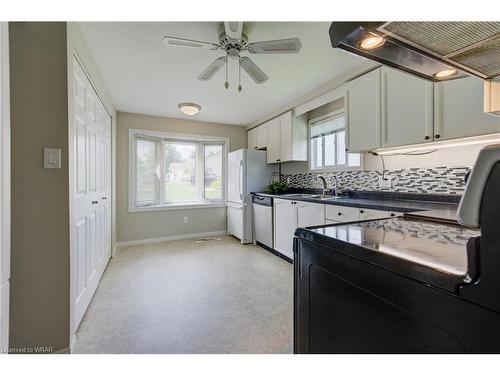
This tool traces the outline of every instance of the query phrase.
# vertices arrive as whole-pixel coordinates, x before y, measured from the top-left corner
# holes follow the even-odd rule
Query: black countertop
[[[289,197],[284,194],[273,194],[262,192],[254,193],[254,195],[299,201],[303,201],[315,203],[363,208],[379,210],[401,212],[405,213],[423,211],[433,211],[433,216],[438,219],[441,215],[444,218],[455,218],[458,207],[458,201],[461,196],[448,196],[421,194],[412,194],[386,193],[382,194],[378,192],[350,192],[341,195],[341,198],[334,200],[328,200],[306,197]]]

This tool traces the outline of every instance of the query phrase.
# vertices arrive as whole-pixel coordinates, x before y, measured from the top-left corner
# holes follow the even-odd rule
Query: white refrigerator
[[[252,203],[252,197],[250,193],[263,191],[269,184],[273,172],[276,172],[276,166],[267,164],[266,151],[260,151],[241,149],[228,154],[228,192],[227,215],[227,229],[228,233],[238,238],[244,244],[253,242]]]

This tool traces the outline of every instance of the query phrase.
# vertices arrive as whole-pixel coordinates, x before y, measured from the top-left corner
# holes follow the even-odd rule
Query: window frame
[[[362,153],[359,153],[360,157],[360,166],[339,165],[333,166],[328,166],[320,168],[313,168],[313,152],[315,151],[311,146],[311,129],[314,124],[325,120],[331,118],[340,116],[344,116],[346,124],[345,129],[345,140],[347,145],[348,134],[347,133],[347,113],[345,108],[342,108],[308,120],[308,129],[307,133],[308,140],[307,144],[308,148],[308,166],[309,172],[314,173],[330,172],[351,171],[364,170],[364,158]],[[346,161],[349,159],[346,151]],[[337,139],[337,136],[334,137]]]
[[[224,137],[165,132],[137,129],[129,129],[129,145],[128,149],[129,157],[128,186],[129,190],[128,195],[128,212],[133,212],[205,208],[226,207],[227,199],[227,162],[229,146],[229,137]],[[171,203],[165,202],[164,191],[164,186],[162,178],[158,177],[159,201],[154,204],[137,204],[136,200],[137,196],[137,158],[136,139],[140,138],[148,139],[154,141],[159,141],[159,151],[156,156],[156,165],[159,166],[159,176],[164,176],[164,149],[165,141],[176,141],[188,143],[192,142],[204,145],[216,144],[222,146],[222,199],[218,200],[211,200],[205,199],[194,202],[187,202]],[[196,178],[202,180],[201,185],[201,194],[204,198],[205,190],[204,182],[205,174],[205,162],[203,152],[199,152],[199,147],[196,148],[196,165],[201,167],[201,177],[196,172]]]

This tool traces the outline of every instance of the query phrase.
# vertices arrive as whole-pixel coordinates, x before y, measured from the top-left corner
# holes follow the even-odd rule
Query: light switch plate
[[[49,169],[60,169],[61,167],[61,149],[59,148],[44,148],[44,168]]]
[[[379,176],[379,188],[383,189],[387,189],[391,188],[391,176],[386,175],[384,179],[383,180],[382,176]]]

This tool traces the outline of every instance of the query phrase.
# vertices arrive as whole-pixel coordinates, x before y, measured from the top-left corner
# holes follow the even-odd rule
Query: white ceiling
[[[197,77],[215,58],[223,55],[223,51],[218,51],[165,47],[160,40],[166,35],[213,42],[217,41],[217,22],[163,22],[159,23],[145,22],[92,22],[79,24],[115,105],[117,110],[178,118],[188,118],[178,110],[177,105],[182,102],[193,102],[202,106],[201,113],[189,119],[202,121],[240,125],[247,125],[275,111],[325,83],[361,65],[365,60],[331,47],[328,32],[330,23],[320,22],[265,22],[245,23],[249,41],[255,41],[299,37],[302,43],[302,50],[297,54],[249,55],[270,78],[265,84],[257,85],[242,71],[242,93],[237,92],[237,61],[230,61],[229,74],[230,89],[224,89],[224,70],[219,71],[209,82],[198,81]]]

